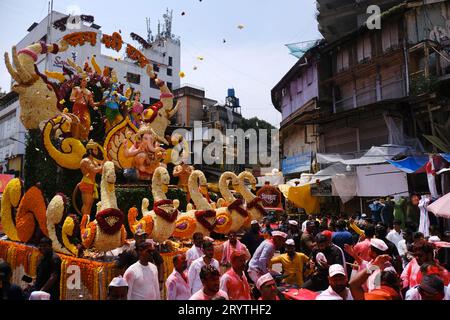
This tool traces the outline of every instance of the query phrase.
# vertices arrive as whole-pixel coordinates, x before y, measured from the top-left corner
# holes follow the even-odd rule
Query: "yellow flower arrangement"
[[[20,202],[22,196],[22,192],[23,184],[21,180],[16,178],[9,181],[3,193],[1,204],[1,218],[2,224],[4,231],[8,238],[14,241],[18,241],[20,240],[18,235],[13,216],[13,210],[16,210]]]
[[[73,218],[69,216],[64,220],[64,223],[62,229],[62,238],[64,246],[75,256],[78,256],[78,250],[76,246],[70,242],[70,241],[68,237],[73,235],[73,232],[75,228],[75,222]]]

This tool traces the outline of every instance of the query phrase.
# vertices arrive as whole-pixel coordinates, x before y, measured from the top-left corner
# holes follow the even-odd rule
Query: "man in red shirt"
[[[231,255],[231,262],[232,268],[223,275],[220,280],[220,289],[227,293],[230,300],[251,300],[250,289],[247,279],[244,273],[246,266],[246,262],[247,256],[246,252],[242,251],[233,251]]]
[[[372,224],[368,224],[364,230],[365,234],[365,238],[363,241],[359,242],[354,246],[353,250],[362,260],[369,261],[371,260],[370,255],[371,239],[374,237],[375,233],[375,228]]]

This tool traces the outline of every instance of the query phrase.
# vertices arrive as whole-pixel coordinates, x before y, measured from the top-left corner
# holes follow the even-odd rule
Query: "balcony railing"
[[[381,86],[381,90],[382,100],[396,99],[401,98],[406,96],[405,84],[404,79],[398,79],[392,78],[384,82]]]
[[[363,89],[354,90],[353,94],[342,99],[334,101],[333,109],[334,113],[350,110],[385,100],[396,99],[406,97],[405,82],[403,78],[389,78],[375,85],[362,88]]]

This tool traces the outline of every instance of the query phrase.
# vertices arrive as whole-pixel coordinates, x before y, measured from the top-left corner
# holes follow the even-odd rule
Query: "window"
[[[399,42],[398,26],[397,23],[394,23],[390,25],[384,28],[383,27],[382,35],[382,39],[383,51],[385,52],[398,46]]]
[[[127,75],[127,82],[136,84],[140,84],[140,75],[138,74],[136,74],[128,72]]]
[[[341,49],[337,54],[336,60],[336,64],[337,72],[339,72],[348,69],[349,65],[349,53],[348,49]]]
[[[371,58],[371,40],[369,35],[365,35],[365,36],[359,39],[358,42],[357,55],[358,53],[358,62],[361,62],[367,59]]]
[[[153,64],[154,73],[155,72],[159,72],[160,70],[159,66],[157,64]]]
[[[170,68],[167,69],[167,74],[168,76],[172,76],[172,69]]]
[[[171,92],[172,90],[172,83],[171,82],[167,82],[167,87],[168,87]]]
[[[310,66],[307,70],[307,80],[308,86],[312,84],[313,80],[313,68],[311,67]]]
[[[173,64],[173,58],[169,56],[169,66],[172,66]]]
[[[297,82],[297,93],[302,93],[303,91],[303,77],[298,77]]]
[[[151,78],[150,79],[150,87],[155,89],[159,89],[159,88],[156,84],[155,80]]]

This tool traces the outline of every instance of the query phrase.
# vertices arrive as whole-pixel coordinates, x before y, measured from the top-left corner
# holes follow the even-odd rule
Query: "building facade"
[[[320,42],[305,53],[305,54],[279,82],[272,91],[272,101],[276,109],[282,113],[282,121],[280,125],[280,157],[282,161],[281,169],[286,176],[299,176],[301,172],[309,172],[311,167],[310,165],[312,154],[318,152],[319,142],[317,131],[318,127],[313,120],[319,108],[318,100],[319,98],[319,49],[325,42]]]
[[[20,120],[20,106],[18,96],[15,92],[11,92],[0,98],[0,163],[3,174],[9,172],[21,176],[23,175],[23,171],[25,148],[25,137],[26,131]]]
[[[374,146],[380,146],[389,144],[409,147],[417,153],[439,152],[423,135],[440,135],[435,125],[445,123],[450,115],[450,96],[448,89],[450,74],[450,3],[446,1],[382,1],[381,29],[369,29],[362,18],[364,14],[349,3],[330,1],[319,1],[319,29],[325,37],[321,44],[310,49],[272,90],[272,98],[275,108],[282,113],[281,132],[282,154],[286,164],[282,168],[290,178],[293,169],[297,179],[300,172],[307,170],[308,159],[304,155],[306,145],[314,146],[316,152],[357,158]],[[426,192],[426,179],[420,175],[408,175],[409,191]],[[305,91],[305,83],[297,80],[307,76],[310,69],[317,77],[310,77],[315,83],[309,85],[310,91]],[[348,205],[367,211],[361,198],[359,203],[355,200]],[[342,25],[346,21],[350,23],[340,31],[333,27]],[[358,1],[363,4],[365,9],[368,5],[365,1]]]

